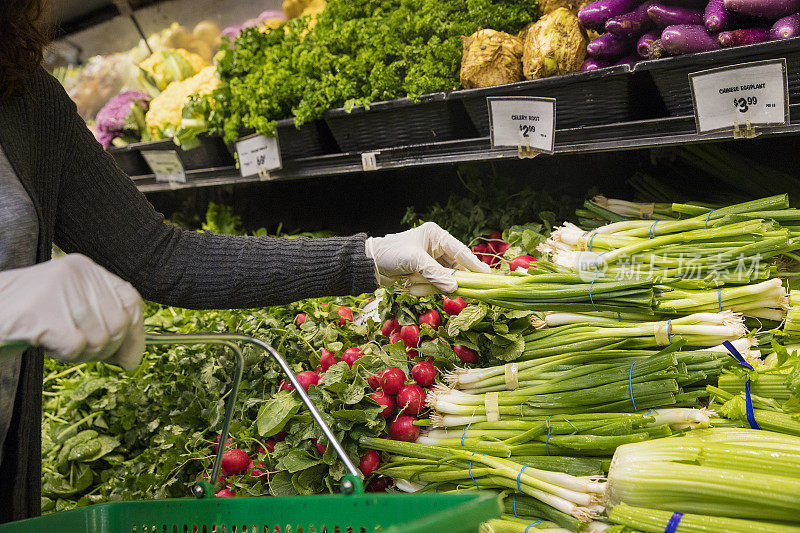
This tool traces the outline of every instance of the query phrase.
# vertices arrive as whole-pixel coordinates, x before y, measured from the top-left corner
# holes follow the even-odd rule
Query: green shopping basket
[[[287,363],[274,348],[262,341],[245,335],[225,334],[154,334],[147,336],[147,344],[215,344],[229,347],[235,353],[235,366],[231,392],[227,403],[220,442],[226,442],[244,365],[239,343],[255,345],[270,354],[278,363],[349,472],[341,482],[341,495],[216,498],[212,486],[208,481],[201,481],[192,488],[194,498],[104,503],[0,525],[0,533],[343,533],[420,533],[424,532],[451,533],[475,532],[481,522],[501,515],[502,505],[497,494],[481,493],[435,494],[364,494],[358,471],[299,383]],[[217,479],[225,446],[219,446],[210,479]]]

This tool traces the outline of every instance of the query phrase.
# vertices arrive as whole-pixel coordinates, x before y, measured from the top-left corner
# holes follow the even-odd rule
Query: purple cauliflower
[[[96,138],[105,148],[109,147],[117,137],[124,141],[131,142],[140,140],[142,133],[145,129],[145,114],[150,98],[147,94],[135,91],[126,91],[110,99],[96,115],[95,124]]]

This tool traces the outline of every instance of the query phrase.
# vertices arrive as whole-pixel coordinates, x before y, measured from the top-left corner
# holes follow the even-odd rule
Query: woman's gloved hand
[[[137,291],[129,284],[80,254],[72,254],[30,267],[0,272],[0,343],[11,341],[23,341],[31,345],[43,347],[51,357],[65,362],[100,361],[116,364],[126,369],[133,369],[140,363],[144,348],[143,302]]]
[[[491,272],[489,266],[479,260],[467,247],[436,224],[431,222],[426,222],[419,227],[399,233],[387,235],[383,237],[371,237],[366,240],[366,255],[375,261],[378,283],[383,286],[388,286],[401,279],[415,274],[419,274],[441,291],[450,293],[457,289],[457,283],[452,275],[453,269],[485,273]]]

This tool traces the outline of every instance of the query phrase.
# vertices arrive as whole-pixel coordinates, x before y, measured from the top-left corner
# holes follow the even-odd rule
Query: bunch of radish
[[[264,442],[264,446],[257,446],[252,456],[239,446],[235,446],[231,437],[227,437],[220,467],[220,474],[214,482],[209,478],[210,466],[209,471],[199,474],[196,481],[204,479],[215,485],[216,489],[215,496],[220,497],[233,497],[235,493],[229,479],[234,476],[248,476],[257,480],[267,481],[267,473],[263,463],[258,457],[273,453],[276,442],[282,442],[286,436],[286,432],[281,432]],[[213,453],[209,458],[212,463],[215,458],[220,445],[220,434],[211,445]]]
[[[368,382],[375,391],[369,395],[379,405],[384,407],[380,414],[385,420],[390,421],[389,434],[393,439],[412,442],[416,440],[420,431],[418,426],[414,425],[417,416],[425,409],[427,390],[434,385],[437,369],[428,361],[417,362],[412,368],[411,373],[412,380],[408,380],[405,373],[398,367],[387,367],[381,372],[368,377]]]
[[[679,55],[800,36],[800,0],[645,0],[598,0],[583,7],[577,15],[584,27],[602,34],[591,42],[586,46],[588,55],[581,70],[591,70],[608,66],[633,63],[643,58],[654,59],[669,55]]]
[[[482,238],[482,243],[472,246],[471,250],[481,261],[493,268],[498,268],[501,263],[501,258],[508,249],[510,245],[502,239],[501,233],[497,230],[493,230],[490,234]]]

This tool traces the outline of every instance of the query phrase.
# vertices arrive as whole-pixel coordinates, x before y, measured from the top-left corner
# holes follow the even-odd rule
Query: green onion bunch
[[[402,479],[417,483],[416,488],[431,490],[443,483],[445,488],[450,489],[454,487],[485,489],[495,488],[517,490],[583,522],[589,522],[605,510],[602,501],[606,487],[600,478],[592,476],[573,476],[568,474],[529,467],[509,459],[462,450],[377,438],[363,437],[359,440],[364,446],[393,454],[392,461],[380,467],[379,472],[397,479]]]
[[[696,204],[672,204],[671,210],[689,217],[681,220],[644,219],[619,221],[588,231],[569,223],[555,230],[539,250],[549,256],[554,263],[566,268],[584,271],[594,267],[606,279],[638,279],[644,276],[669,280],[675,278],[742,284],[767,279],[777,274],[777,269],[766,262],[771,258],[800,249],[800,240],[794,224],[800,224],[800,210],[790,208],[786,194],[714,209]],[[784,228],[783,223],[793,224]]]

